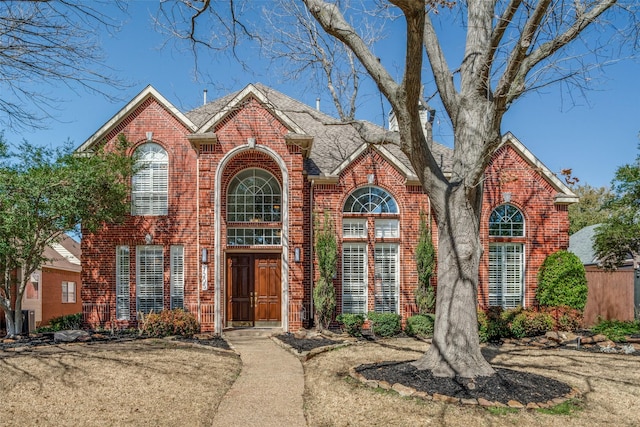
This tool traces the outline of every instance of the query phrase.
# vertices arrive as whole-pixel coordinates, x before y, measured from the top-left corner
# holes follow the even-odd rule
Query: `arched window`
[[[367,186],[355,190],[346,200],[343,212],[348,213],[397,213],[398,211],[397,205],[393,197],[387,192],[379,187]]]
[[[399,231],[398,206],[394,198],[386,191],[378,187],[368,186],[356,190],[348,196],[343,209],[342,230],[342,312],[366,314],[369,310],[368,295],[374,293],[373,310],[377,312],[385,312],[398,313],[399,293]],[[372,241],[367,231],[370,227],[374,228]],[[371,266],[374,271],[370,274]]]
[[[502,239],[489,244],[489,306],[500,306],[504,308],[513,308],[522,305],[524,293],[525,266],[524,261],[525,247],[523,243]],[[494,209],[489,218],[489,236],[506,238],[523,237],[525,233],[523,213],[517,208],[509,204],[504,204]]]
[[[227,194],[227,222],[232,223],[266,223],[261,227],[236,224],[227,229],[227,241],[229,245],[281,245],[281,227],[273,227],[273,223],[280,223],[282,219],[282,191],[276,178],[267,171],[260,169],[247,169],[237,174],[230,182]]]
[[[137,158],[137,170],[132,179],[132,215],[167,215],[168,207],[168,157],[167,153],[159,144],[153,143],[145,143],[136,149],[135,154]]]
[[[509,204],[504,204],[494,209],[489,218],[489,235],[499,237],[524,237],[524,219],[520,210],[514,206]]]

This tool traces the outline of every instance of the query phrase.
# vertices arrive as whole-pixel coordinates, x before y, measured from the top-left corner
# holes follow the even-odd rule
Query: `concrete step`
[[[282,328],[230,328],[223,330],[223,336],[231,340],[234,338],[241,338],[260,337],[265,338],[282,333]]]

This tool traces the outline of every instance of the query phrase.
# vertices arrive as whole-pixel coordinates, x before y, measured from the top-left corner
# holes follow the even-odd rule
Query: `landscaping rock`
[[[59,331],[54,334],[54,342],[68,342],[85,341],[90,338],[90,334],[86,331],[82,330],[67,330],[63,331]]]

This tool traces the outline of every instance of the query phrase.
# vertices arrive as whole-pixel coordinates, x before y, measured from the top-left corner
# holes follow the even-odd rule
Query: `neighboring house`
[[[60,242],[48,246],[45,250],[44,256],[51,261],[46,263],[38,270],[32,274],[23,296],[22,309],[30,312],[29,327],[32,331],[37,326],[46,325],[50,319],[70,314],[80,313],[83,309],[80,297],[81,271],[81,252],[80,243],[65,235]]]
[[[575,254],[585,266],[588,289],[587,301],[584,312],[585,326],[592,326],[600,319],[612,319],[626,321],[634,320],[640,311],[640,271],[634,269],[632,256],[614,271],[607,271],[600,267],[594,248],[594,239],[595,233],[600,224],[585,227],[570,236],[569,251]]]
[[[131,152],[138,154],[142,167],[132,179],[131,216],[121,225],[107,225],[96,234],[83,234],[82,300],[86,323],[126,327],[135,325],[139,314],[180,307],[197,314],[204,330],[216,331],[235,326],[276,326],[291,332],[310,325],[313,310],[312,287],[318,276],[313,249],[313,218],[327,211],[334,220],[339,248],[338,272],[334,280],[338,302],[337,312],[365,313],[369,311],[396,312],[405,318],[413,313],[417,276],[414,255],[421,211],[430,212],[429,202],[407,158],[394,145],[372,146],[363,141],[351,126],[258,83],[183,114],[149,85],[76,150],[89,153],[101,144],[113,145],[121,132],[133,145]],[[480,274],[479,304],[510,307],[534,304],[537,270],[548,253],[568,248],[568,205],[578,198],[509,132],[495,153],[486,173],[481,232],[484,249]],[[446,171],[450,169],[452,150],[436,143],[432,149]],[[371,131],[384,130],[368,123]]]

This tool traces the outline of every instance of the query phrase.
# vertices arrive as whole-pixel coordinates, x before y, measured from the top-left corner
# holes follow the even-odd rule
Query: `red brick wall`
[[[43,268],[41,280],[42,300],[42,316],[41,325],[46,325],[51,318],[82,312],[81,289],[81,277],[80,272],[73,272],[47,268]],[[62,303],[62,281],[69,282],[74,282],[76,285],[76,303]]]
[[[195,292],[198,282],[198,259],[196,236],[197,213],[196,204],[196,154],[186,138],[189,131],[155,100],[149,99],[126,117],[106,138],[107,146],[112,146],[121,132],[133,145],[131,152],[146,141],[146,132],[153,132],[152,141],[160,145],[167,151],[169,160],[169,208],[167,216],[141,216],[129,217],[123,224],[108,225],[93,235],[85,233],[82,242],[83,285],[82,294],[83,303],[108,304],[108,320],[118,327],[127,327],[135,324],[136,299],[135,282],[136,245],[145,245],[145,235],[150,234],[153,238],[152,245],[163,245],[165,272],[165,308],[170,306],[170,288],[169,273],[171,245],[185,245],[185,303],[196,302],[198,296]],[[115,249],[120,245],[130,246],[131,322],[115,322]]]
[[[486,307],[488,303],[488,243],[510,242],[523,243],[525,250],[525,293],[524,306],[535,305],[535,291],[537,287],[537,273],[546,256],[558,250],[568,248],[569,240],[568,229],[569,225],[567,205],[556,205],[554,199],[558,192],[536,170],[507,143],[497,151],[487,169],[484,189],[483,216],[481,224],[481,239],[485,243],[480,272],[479,304]],[[525,236],[521,238],[509,238],[489,237],[488,223],[491,212],[497,207],[504,203],[505,193],[510,193],[510,203],[520,209],[523,214],[525,222]]]
[[[400,314],[405,317],[406,306],[414,303],[414,291],[417,285],[417,275],[414,248],[419,229],[419,216],[421,211],[428,212],[429,208],[428,199],[419,186],[406,186],[404,177],[375,150],[369,149],[362,154],[342,172],[337,184],[319,184],[314,187],[314,213],[322,218],[325,210],[329,212],[335,224],[338,241],[339,257],[338,273],[334,282],[337,298],[337,312],[341,313],[342,301],[342,280],[341,261],[343,207],[348,196],[356,189],[364,186],[373,185],[384,189],[394,197],[398,206],[399,215],[378,214],[369,216],[367,244],[368,248],[368,311],[374,310],[374,278],[375,266],[371,254],[375,243],[373,219],[378,218],[398,218],[400,223],[400,238],[389,241],[399,244],[400,272],[400,291],[399,300]],[[316,264],[314,268],[314,281],[319,277]],[[373,183],[368,182],[368,174],[374,175]]]
[[[164,246],[165,278],[165,307],[169,309],[169,286],[170,245],[183,245],[185,249],[185,305],[214,306],[215,181],[219,167],[224,163],[220,185],[222,190],[220,220],[221,252],[221,305],[223,320],[226,303],[225,254],[227,250],[265,251],[262,247],[226,248],[226,189],[233,176],[243,169],[257,167],[267,170],[283,185],[284,176],[276,157],[285,165],[288,178],[289,329],[294,331],[307,325],[312,303],[312,284],[318,277],[315,257],[311,256],[313,247],[311,213],[322,216],[325,209],[332,215],[340,243],[342,239],[342,209],[347,196],[359,187],[369,185],[367,175],[374,175],[373,185],[383,188],[395,197],[399,209],[400,237],[396,241],[400,247],[400,310],[403,317],[410,315],[417,279],[414,250],[419,228],[419,212],[429,212],[428,198],[419,186],[407,185],[403,176],[375,150],[366,150],[342,172],[336,184],[309,183],[303,170],[303,159],[300,147],[286,142],[285,135],[290,131],[270,112],[250,97],[213,128],[218,142],[201,146],[199,156],[186,138],[189,131],[167,111],[153,100],[147,101],[125,118],[108,136],[106,144],[113,144],[120,131],[135,144],[132,150],[146,141],[146,132],[153,131],[153,141],[163,146],[169,154],[169,212],[167,216],[131,217],[123,224],[105,226],[103,230],[92,235],[86,234],[82,242],[83,257],[82,298],[86,303],[108,304],[108,321],[123,327],[135,324],[135,247],[145,244],[145,234],[153,236],[152,244]],[[487,169],[481,233],[484,249],[480,272],[479,303],[485,306],[487,301],[488,244],[502,240],[488,237],[488,218],[493,209],[503,203],[503,193],[511,192],[511,202],[523,212],[526,223],[526,236],[518,241],[525,245],[526,265],[526,305],[533,304],[537,270],[547,254],[568,247],[568,216],[566,207],[554,204],[555,190],[511,147],[506,145],[498,151]],[[131,322],[115,322],[115,252],[118,245],[130,245]],[[200,293],[198,237],[201,247],[209,250],[209,289]],[[373,256],[369,256],[369,310],[374,306],[374,273]],[[248,138],[254,138],[261,149],[240,151],[232,159],[226,155],[238,147],[247,145]],[[335,280],[339,313],[341,305],[341,266]],[[371,220],[368,238],[369,254],[374,247],[374,228]],[[203,330],[212,330],[215,319],[210,315],[203,319]],[[294,262],[295,248],[300,248],[300,263]],[[436,227],[431,226],[437,244]],[[266,250],[281,250],[275,247]]]

